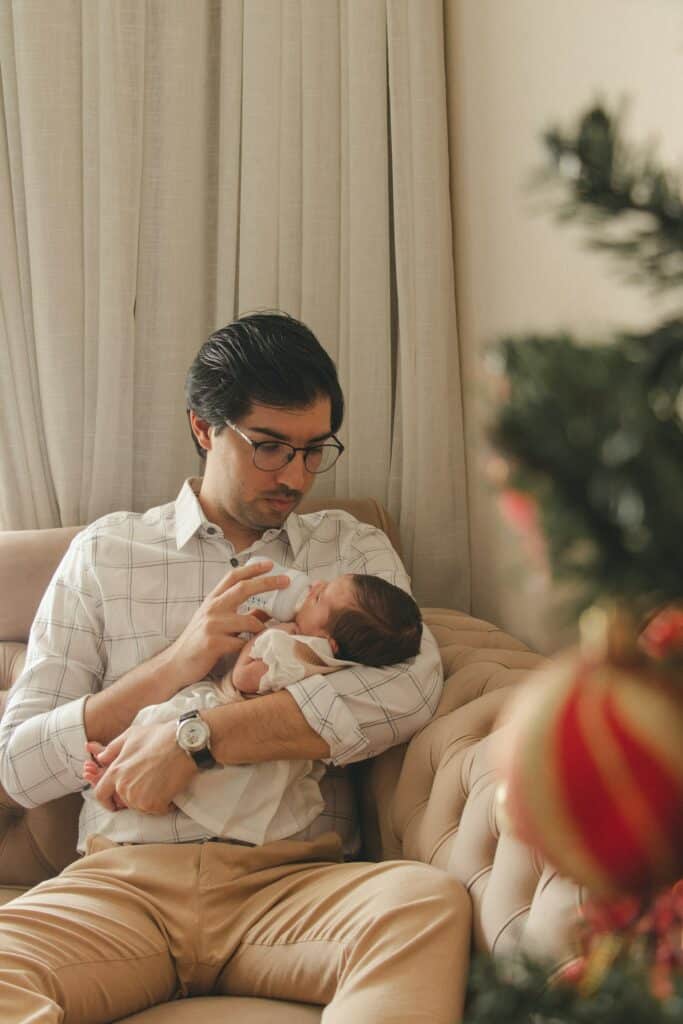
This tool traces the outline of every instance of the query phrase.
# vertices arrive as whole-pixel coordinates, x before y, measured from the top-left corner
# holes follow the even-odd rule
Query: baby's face
[[[341,611],[355,607],[357,603],[351,574],[347,574],[328,582],[319,581],[314,583],[309,594],[295,617],[296,624],[302,634],[312,636],[329,636],[328,625],[333,615]]]

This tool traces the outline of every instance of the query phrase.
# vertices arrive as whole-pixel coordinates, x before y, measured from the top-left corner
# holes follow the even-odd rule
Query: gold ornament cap
[[[622,606],[615,604],[607,605],[595,604],[583,612],[579,620],[580,648],[582,655],[589,660],[601,663],[606,662],[617,665],[629,665],[642,660],[637,644],[637,629],[633,615]]]

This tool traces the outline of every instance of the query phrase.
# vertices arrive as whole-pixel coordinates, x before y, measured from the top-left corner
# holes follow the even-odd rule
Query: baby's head
[[[346,574],[330,582],[316,582],[294,620],[302,634],[325,636],[329,639],[335,655],[340,658],[371,666],[389,665],[415,657],[419,651],[422,633],[422,619],[420,611],[413,598],[398,587],[376,576],[357,574]]]

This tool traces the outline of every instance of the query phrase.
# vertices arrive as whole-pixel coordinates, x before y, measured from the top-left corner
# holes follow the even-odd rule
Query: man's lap
[[[447,876],[421,864],[389,862],[379,864],[341,863],[338,838],[329,834],[311,842],[284,841],[253,848],[216,843],[118,847],[104,839],[90,844],[93,851],[59,875],[0,909],[0,949],[25,971],[28,958],[41,977],[34,985],[59,988],[55,999],[67,1005],[66,1021],[107,1021],[172,997],[213,992],[266,996],[320,1003],[329,1003],[349,962],[367,938],[375,950],[385,943],[388,960],[396,944],[410,942],[409,904],[428,895],[434,899],[435,917],[443,900],[454,893],[455,885]],[[382,915],[392,922],[385,935],[371,931]]]

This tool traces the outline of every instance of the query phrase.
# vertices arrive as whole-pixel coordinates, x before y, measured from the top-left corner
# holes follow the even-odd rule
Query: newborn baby
[[[334,670],[349,662],[373,666],[390,665],[416,656],[421,643],[422,623],[419,607],[408,593],[378,577],[358,574],[345,574],[330,582],[316,581],[291,623],[268,623],[272,627],[255,638],[241,653],[231,675],[231,681],[238,690],[246,694],[279,689],[315,671]],[[283,633],[298,640],[283,641]]]

